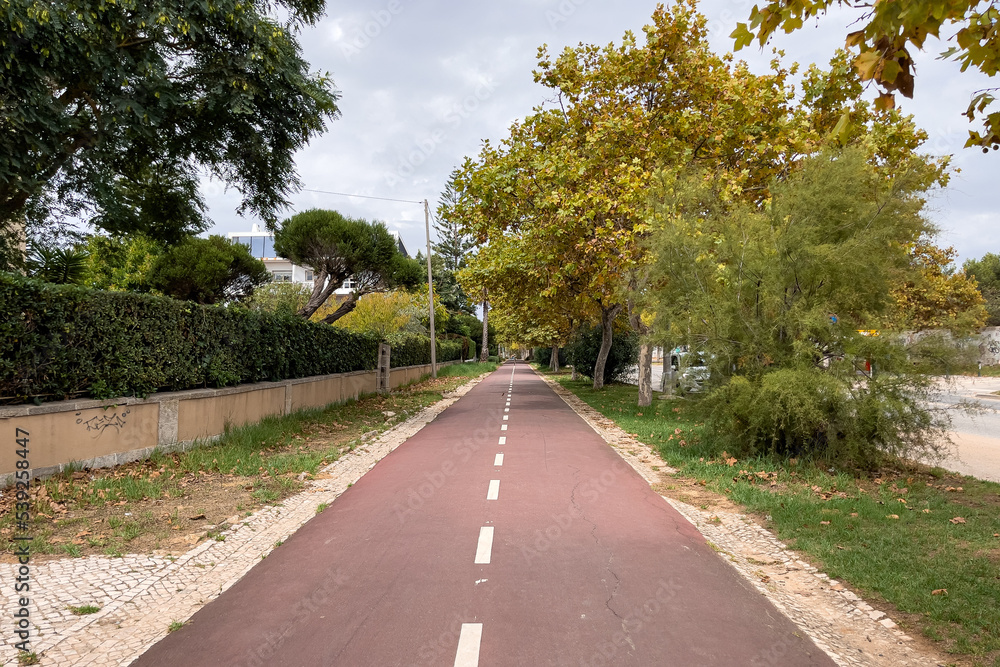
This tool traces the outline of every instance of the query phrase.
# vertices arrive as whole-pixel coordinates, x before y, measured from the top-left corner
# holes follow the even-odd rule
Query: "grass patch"
[[[87,615],[97,613],[101,608],[97,606],[93,605],[85,605],[76,607],[72,606],[67,607],[68,610],[75,615]]]
[[[497,367],[493,364],[458,364],[442,367],[442,378],[424,380],[386,395],[373,395],[334,406],[280,417],[269,417],[256,424],[228,429],[219,439],[182,453],[155,452],[150,459],[99,471],[70,470],[32,485],[32,554],[66,557],[96,554],[119,556],[125,553],[148,553],[154,550],[183,551],[199,540],[218,536],[209,532],[237,514],[247,514],[262,505],[278,502],[302,489],[306,480],[314,477],[326,466],[361,443],[365,434],[380,433],[442,398],[443,393],[452,391],[472,378]],[[13,551],[15,494],[9,490],[0,493],[0,544],[8,554]]]
[[[942,650],[971,659],[973,664],[1000,667],[1000,560],[1000,485],[928,467],[902,464],[869,476],[835,468],[827,462],[762,458],[740,461],[717,448],[705,438],[701,425],[692,417],[691,402],[683,399],[657,400],[648,408],[637,408],[635,386],[611,385],[595,393],[588,382],[574,382],[563,376],[557,380],[598,411],[658,451],[664,460],[679,471],[660,492],[685,500],[685,489],[705,488],[737,504],[760,519],[792,548],[802,552],[832,577],[846,581],[870,600],[889,602],[901,613],[893,617],[911,631],[919,631],[940,643]]]
[[[469,362],[444,366],[438,369],[438,378],[454,378],[458,377],[467,378],[472,378],[477,377],[485,373],[493,372],[498,368],[498,364],[493,362]]]
[[[184,626],[184,623],[177,621],[172,621],[168,627],[168,633],[172,633],[180,629]]]

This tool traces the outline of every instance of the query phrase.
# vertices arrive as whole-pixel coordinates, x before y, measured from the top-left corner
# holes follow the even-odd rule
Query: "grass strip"
[[[770,458],[738,460],[709,442],[693,415],[692,402],[681,398],[654,401],[651,407],[637,408],[635,386],[611,385],[596,393],[587,381],[571,381],[566,373],[553,377],[589,405],[659,452],[665,462],[679,471],[663,492],[684,499],[676,490],[692,484],[706,487],[738,505],[832,577],[847,583],[867,599],[894,606],[893,618],[909,632],[921,632],[966,664],[1000,667],[1000,485],[934,468],[904,463],[870,474],[838,469],[828,462]]]

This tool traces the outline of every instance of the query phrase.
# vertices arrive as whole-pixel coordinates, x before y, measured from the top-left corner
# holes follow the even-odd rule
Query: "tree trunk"
[[[313,291],[306,303],[297,313],[297,314],[307,320],[326,302],[336,289],[338,285],[332,279],[328,280],[328,274],[324,269],[315,274]]]
[[[608,356],[611,348],[613,337],[613,324],[616,317],[623,307],[619,304],[606,308],[602,307],[602,343],[595,366],[593,381],[593,390],[599,390],[603,389],[604,383],[604,372]]]
[[[353,294],[351,294],[347,301],[343,302],[334,312],[328,315],[322,320],[324,323],[331,324],[354,310],[357,304],[357,300]]]
[[[627,302],[628,319],[631,327],[640,337],[640,346],[638,362],[638,407],[645,407],[651,405],[652,395],[651,377],[652,353],[652,346],[648,340],[652,329],[642,321],[641,313],[634,301],[635,296],[639,294],[639,281],[634,274],[629,283],[629,295]]]
[[[484,298],[483,303],[483,318],[482,341],[480,356],[480,362],[484,362],[488,361],[489,352],[488,341],[488,317],[489,303],[487,298],[488,294],[485,289],[483,293]]]
[[[638,407],[644,407],[650,406],[652,401],[652,355],[653,345],[647,342],[640,343],[639,355],[638,386]]]
[[[551,349],[550,368],[551,372],[559,372],[559,345],[553,345]]]

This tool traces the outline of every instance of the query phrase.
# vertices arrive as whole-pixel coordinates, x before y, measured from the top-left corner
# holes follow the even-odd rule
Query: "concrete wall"
[[[995,365],[1000,364],[1000,327],[987,327],[982,330],[978,336],[980,357],[980,360],[983,365]]]
[[[197,440],[207,440],[222,434],[227,425],[238,426],[256,422],[267,416],[277,415],[344,402],[376,391],[376,371],[356,372],[224,388],[157,393],[147,399],[123,398],[102,401],[88,400],[54,402],[41,405],[0,406],[0,488],[9,484],[20,460],[27,460],[34,477],[42,477],[56,473],[72,465],[90,468],[107,467],[148,457],[156,447],[164,450],[187,449]],[[390,387],[395,388],[430,374],[430,365],[391,368]],[[19,439],[26,445],[27,455],[22,458],[17,452]]]

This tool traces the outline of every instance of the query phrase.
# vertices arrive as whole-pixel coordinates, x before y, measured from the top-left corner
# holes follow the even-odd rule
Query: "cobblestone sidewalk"
[[[475,378],[441,400],[327,466],[305,490],[275,506],[264,507],[248,518],[230,518],[231,527],[215,539],[206,540],[177,558],[148,555],[127,555],[121,558],[97,557],[58,560],[31,564],[31,650],[40,656],[42,666],[110,666],[127,665],[166,634],[172,622],[186,622],[196,611],[241,579],[251,568],[313,516],[320,504],[332,502],[384,457],[416,433],[480,381]],[[0,581],[3,587],[0,610],[4,625],[0,633],[0,665],[17,665],[10,620],[17,603],[12,584],[17,565],[0,564]],[[85,605],[101,607],[97,614],[74,616],[67,607]]]
[[[769,532],[744,515],[730,512],[705,511],[678,500],[662,496],[705,536],[710,545],[728,560],[737,571],[789,618],[839,665],[875,667],[930,667],[948,664],[928,648],[920,646],[881,611],[874,608],[841,584],[802,560]],[[662,475],[674,473],[649,446],[637,440],[552,379],[543,375],[543,379],[650,484],[662,483]],[[748,656],[747,664],[781,664],[782,646],[774,646],[770,655]]]

